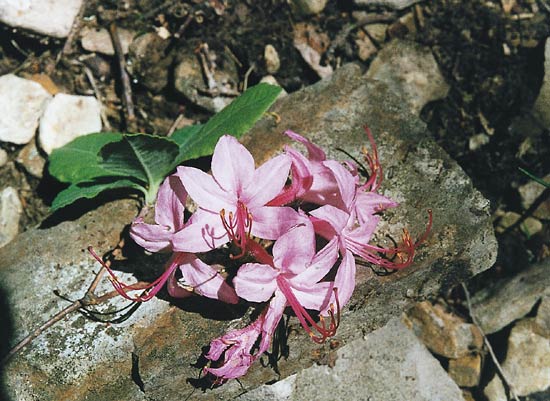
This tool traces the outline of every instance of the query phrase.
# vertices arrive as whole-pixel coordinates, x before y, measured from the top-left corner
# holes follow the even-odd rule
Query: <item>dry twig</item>
[[[95,296],[95,291],[101,280],[106,270],[103,265],[95,276],[83,297],[75,301],[52,317],[22,340],[9,351],[0,361],[0,366],[4,365],[14,356],[38,337],[46,330],[58,322],[71,313],[85,308],[89,306],[97,305],[101,304],[118,295],[118,291],[112,291],[100,296]],[[146,282],[138,282],[128,287],[131,290],[139,290],[146,287],[150,284]],[[123,241],[121,241],[113,251],[112,255],[120,251]],[[110,259],[105,263],[108,265],[112,264]]]
[[[506,374],[503,370],[500,364],[486,335],[482,329],[472,308],[470,295],[469,291],[464,283],[462,283],[462,287],[466,297],[467,306],[469,311],[470,316],[474,325],[478,328],[483,338],[492,360],[496,367],[502,379],[506,385],[509,389],[511,397],[516,401],[520,401],[514,390],[513,384],[511,383]]]
[[[57,55],[55,64],[57,64],[65,54],[68,54],[72,52],[72,46],[75,37],[80,28],[82,18],[83,18],[86,7],[86,0],[84,0],[82,3],[78,13],[73,22],[71,29],[62,49]]]
[[[114,22],[110,24],[109,29],[114,50],[118,61],[119,71],[121,79],[122,90],[123,94],[122,99],[126,113],[126,129],[129,131],[135,131],[136,118],[132,98],[132,92],[130,79],[125,67],[125,59],[116,25]]]

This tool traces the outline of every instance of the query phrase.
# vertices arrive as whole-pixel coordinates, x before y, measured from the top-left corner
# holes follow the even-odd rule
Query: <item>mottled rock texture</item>
[[[377,275],[367,265],[358,268],[356,292],[343,313],[340,328],[332,344],[334,349],[351,342],[382,326],[392,317],[398,316],[415,301],[452,286],[490,267],[496,256],[496,243],[488,211],[488,202],[474,188],[460,167],[428,137],[424,123],[409,111],[407,104],[384,84],[366,79],[358,66],[348,65],[335,72],[334,77],[281,99],[271,109],[281,117],[279,125],[270,117],[262,118],[243,140],[254,154],[258,163],[279,152],[286,141],[280,133],[286,129],[292,129],[309,137],[326,149],[330,157],[345,158],[336,148],[342,148],[357,157],[367,141],[362,127],[367,123],[376,137],[386,178],[382,192],[401,202],[401,207],[386,215],[376,241],[383,241],[389,235],[398,239],[404,227],[409,227],[414,235],[424,231],[429,207],[433,210],[434,223],[431,235],[420,250],[412,267],[390,275]],[[249,321],[241,307],[230,307],[213,301],[191,298],[171,304],[162,299],[141,305],[137,312],[122,324],[107,325],[90,321],[77,314],[61,322],[11,361],[4,373],[6,392],[12,400],[145,400],[229,400],[264,383],[285,378],[317,362],[325,363],[330,344],[315,345],[298,326],[295,318],[290,318],[289,354],[278,362],[279,373],[257,362],[240,382],[232,381],[220,387],[203,391],[194,387],[201,370],[193,366],[205,345],[231,327],[240,327]],[[128,203],[119,201],[93,211],[74,221],[68,221],[52,228],[28,231],[7,248],[0,251],[0,286],[6,294],[5,309],[10,344],[14,343],[66,303],[50,293],[55,287],[71,298],[80,297],[97,267],[83,249],[90,243],[102,251],[116,243],[123,225],[129,222],[136,210]],[[136,277],[142,279],[149,268],[148,277],[161,272],[162,264],[158,257],[142,258],[118,267],[128,276],[137,269]]]

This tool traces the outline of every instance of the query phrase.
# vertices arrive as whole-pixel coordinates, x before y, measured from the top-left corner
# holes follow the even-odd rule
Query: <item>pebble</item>
[[[533,109],[534,114],[540,122],[546,129],[550,129],[550,113],[547,111],[550,110],[550,39],[547,39],[545,45],[544,58],[545,56],[544,67],[545,72],[542,85],[538,96],[534,104]]]
[[[80,38],[81,44],[84,49],[90,52],[95,52],[111,56],[115,54],[110,34],[105,28],[93,28],[85,27],[80,31],[81,39]],[[127,54],[131,43],[136,33],[119,27],[117,30],[120,40],[123,53]]]
[[[9,158],[7,153],[4,149],[0,148],[0,168],[5,166],[7,163]]]
[[[208,91],[202,72],[202,68],[195,55],[188,53],[182,55],[181,61],[176,67],[174,71],[174,83],[175,89],[191,102],[211,112],[219,112],[232,101],[234,97],[219,95],[221,96],[213,96],[203,93]],[[237,87],[238,77],[236,67],[231,60],[227,59],[224,64],[224,70],[216,69],[213,74],[214,78],[218,87],[223,88],[233,89]]]
[[[478,353],[474,354],[468,355],[455,359],[450,359],[449,361],[448,372],[451,378],[461,387],[474,387],[478,385],[481,377],[481,356]]]
[[[406,8],[420,1],[421,0],[354,0],[355,6],[380,6],[389,7],[396,10],[401,10]]]
[[[40,153],[36,145],[35,141],[31,141],[21,149],[16,159],[17,163],[23,166],[24,169],[31,175],[37,178],[42,178],[43,174],[44,167],[46,162]]]
[[[544,391],[550,387],[550,339],[537,333],[537,326],[533,318],[528,318],[520,321],[513,327],[509,337],[506,358],[502,364],[502,368],[518,396],[525,396],[534,393]],[[489,383],[484,390],[485,394],[490,401],[508,401],[500,378],[497,374]]]
[[[526,316],[543,296],[550,296],[550,263],[550,259],[546,259],[524,270],[515,277],[498,282],[492,286],[484,288],[473,295],[472,300],[473,309],[483,331],[487,334],[491,334],[501,330],[516,320]]]
[[[21,202],[18,195],[17,190],[12,187],[5,187],[0,193],[0,248],[12,241],[17,235],[19,231],[19,223],[23,210]]]
[[[100,107],[98,101],[92,96],[82,96],[62,94],[57,94],[48,105],[40,121],[39,136],[39,146],[49,155],[53,150],[62,146],[79,136],[87,134],[101,131],[101,126]]]
[[[129,48],[129,62],[128,69],[133,78],[150,90],[155,93],[159,92],[167,85],[170,68],[173,59],[171,55],[165,53],[170,41],[162,39],[157,33],[150,32],[138,36],[134,39]],[[199,75],[202,70],[198,69]]]
[[[445,311],[442,305],[437,304],[433,305],[427,301],[416,304],[407,314],[405,320],[407,324],[432,352],[445,357],[454,359],[470,355],[471,351],[482,348],[483,340],[480,332],[474,325],[467,323],[457,316]]]
[[[377,48],[374,44],[370,37],[363,32],[364,31],[359,31],[355,40],[355,43],[357,47],[357,53],[360,60],[365,61],[369,59],[373,55],[377,52]]]
[[[21,145],[30,142],[34,135],[37,127],[39,118],[51,96],[41,85],[33,81],[21,78],[11,74],[0,76],[0,110],[2,110],[2,117],[0,120],[0,141]]]
[[[529,182],[519,187],[518,189],[521,199],[522,207],[526,210],[531,206],[538,197],[542,194],[545,189],[545,187],[533,180],[530,180]],[[550,218],[550,200],[546,199],[533,213],[533,216],[540,219],[549,220]],[[549,175],[542,177],[543,181],[550,183],[550,173]]]
[[[442,98],[447,95],[449,87],[439,69],[438,65],[429,48],[422,46],[415,42],[396,39],[388,43],[378,52],[377,56],[372,62],[365,77],[385,82],[394,93],[399,93],[410,106],[414,114],[418,115],[423,106],[428,102]]]
[[[260,83],[267,83],[271,85],[278,86],[280,86],[279,82],[278,82],[274,76],[270,75],[265,75],[260,81]],[[282,90],[278,96],[277,99],[281,98],[287,95],[289,95],[283,87]]]
[[[317,14],[323,11],[327,3],[327,0],[291,0],[289,1],[291,9],[295,13],[304,16]]]
[[[28,29],[35,32],[58,38],[64,38],[68,36],[72,28],[73,22],[81,7],[83,0],[72,0],[68,1],[64,0],[0,0],[0,21],[12,27]]]
[[[376,23],[374,24],[370,24],[364,27],[364,28],[371,38],[379,44],[380,44],[384,43],[387,37],[387,34],[388,24]]]
[[[278,54],[274,46],[269,44],[264,47],[264,58],[267,72],[270,74],[274,74],[279,71],[280,67],[280,59]]]

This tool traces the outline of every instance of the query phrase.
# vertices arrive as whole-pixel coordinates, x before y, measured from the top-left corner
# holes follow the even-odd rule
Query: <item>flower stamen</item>
[[[226,212],[224,208],[219,212],[222,224],[233,244],[238,247],[241,251],[238,255],[231,255],[232,260],[242,257],[246,252],[246,245],[251,236],[252,223],[253,217],[244,203],[240,201],[237,204],[236,214],[230,211],[226,220]]]

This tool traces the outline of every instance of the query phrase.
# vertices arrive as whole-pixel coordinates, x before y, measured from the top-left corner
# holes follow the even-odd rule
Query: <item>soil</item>
[[[116,0],[87,0],[82,26],[107,27],[114,22],[119,27],[145,33],[163,28],[172,34],[167,46],[156,49],[159,63],[165,61],[168,81],[162,84],[150,65],[140,66],[132,75],[133,98],[137,112],[136,131],[165,135],[179,115],[196,122],[206,120],[210,113],[185,99],[174,90],[173,71],[183,53],[196,51],[205,42],[220,69],[230,62],[237,66],[238,91],[256,83],[267,74],[264,56],[265,44],[273,44],[279,55],[282,67],[273,75],[288,93],[318,81],[319,77],[302,58],[293,45],[294,28],[303,21],[310,27],[308,39],[323,55],[321,64],[335,67],[350,62],[362,63],[366,69],[376,54],[360,59],[356,39],[365,36],[364,15],[387,25],[387,40],[397,37],[415,40],[430,47],[450,87],[449,96],[425,106],[422,115],[435,139],[465,170],[479,190],[490,200],[495,217],[504,210],[523,213],[517,188],[530,180],[517,169],[521,167],[540,177],[550,172],[550,132],[535,126],[531,129],[513,129],[528,120],[531,107],[538,94],[543,77],[544,43],[550,32],[550,6],[546,0],[486,1],[434,0],[396,11],[379,7],[360,8],[351,1],[329,1],[321,15],[299,16],[293,13],[286,0],[210,1]],[[115,57],[88,54],[75,39],[71,50],[61,54],[65,42],[0,26],[0,75],[15,72],[20,75],[48,74],[58,88],[70,93],[93,94],[80,60],[95,74],[99,91],[109,107],[109,120],[114,131],[126,130],[119,73]],[[485,285],[550,255],[550,224],[543,220],[543,230],[531,237],[517,229],[499,235],[500,252],[496,266],[473,280],[472,287]],[[25,230],[38,224],[49,214],[48,205],[58,187],[49,176],[38,179],[29,175],[21,166],[11,163],[0,169],[0,187],[11,185],[19,189],[26,208],[20,229]],[[471,138],[483,133],[490,138],[489,143],[473,151],[469,145]],[[11,160],[15,160],[21,147],[0,142]],[[377,49],[384,46],[385,40],[373,40]],[[448,295],[461,299],[459,292]],[[510,10],[504,11],[503,5],[512,5]]]

